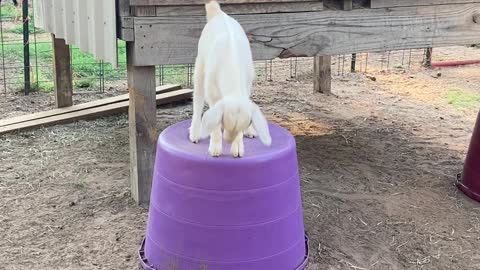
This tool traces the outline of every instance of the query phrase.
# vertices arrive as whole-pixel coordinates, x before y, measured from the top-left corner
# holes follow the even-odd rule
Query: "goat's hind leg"
[[[244,132],[245,137],[250,138],[251,138],[251,139],[256,137],[257,135],[257,134],[253,126],[254,125],[250,125]]]
[[[221,125],[218,125],[212,132],[210,138],[209,152],[212,157],[218,157],[222,155],[222,147],[223,149],[222,140],[222,132]]]

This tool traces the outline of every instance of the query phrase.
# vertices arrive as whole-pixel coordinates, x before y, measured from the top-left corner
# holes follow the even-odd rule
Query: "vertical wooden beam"
[[[356,72],[356,65],[357,59],[357,55],[355,52],[353,55],[352,53],[351,68],[351,72],[354,73]]]
[[[117,21],[117,35],[118,37],[122,37],[122,27],[124,26],[122,23],[122,18],[130,16],[130,5],[129,0],[116,0],[116,9],[117,17],[116,15]]]
[[[342,9],[347,11],[351,11],[353,8],[353,0],[344,0],[343,3]]]
[[[128,85],[130,98],[129,113],[130,160],[130,170],[131,190],[132,196],[138,204],[145,204],[149,202],[156,149],[156,142],[158,137],[158,133],[156,127],[156,108],[155,85],[155,66],[146,66],[142,67],[133,65],[133,59],[134,42],[127,42],[127,61]]]
[[[350,11],[353,10],[353,0],[343,0],[343,4],[342,9],[346,11]],[[356,70],[356,59],[357,55],[356,54],[352,54],[351,67],[351,71],[353,74]]]
[[[331,71],[331,56],[318,56],[314,58],[314,91],[326,94],[331,94],[331,78],[332,80]]]
[[[59,108],[73,106],[73,101],[72,97],[73,95],[73,81],[72,76],[70,50],[69,45],[66,44],[64,39],[58,39],[52,34],[53,46],[54,61],[55,93],[56,107]]]
[[[431,48],[426,48],[426,50],[424,62],[424,67],[431,68],[432,66],[432,62],[433,48],[429,47]]]
[[[117,0],[117,2],[118,16],[122,17],[126,16],[130,16],[130,5],[129,0]]]

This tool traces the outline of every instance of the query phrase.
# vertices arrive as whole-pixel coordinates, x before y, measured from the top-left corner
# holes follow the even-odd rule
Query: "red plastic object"
[[[452,67],[456,66],[469,65],[480,64],[480,60],[461,60],[459,61],[448,61],[432,62],[432,67]]]
[[[464,165],[463,174],[458,178],[457,183],[457,187],[462,191],[468,196],[476,201],[480,202],[480,112],[479,112],[467,156]]]

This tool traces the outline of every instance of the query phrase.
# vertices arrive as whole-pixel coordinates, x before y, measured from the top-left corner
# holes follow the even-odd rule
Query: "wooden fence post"
[[[57,108],[68,107],[73,105],[73,84],[71,64],[70,51],[69,45],[66,44],[64,39],[58,39],[52,34],[53,45],[54,63],[54,72],[55,80],[54,78],[55,88],[55,99]]]
[[[331,56],[318,56],[314,58],[314,91],[326,94],[331,94],[331,78],[332,80],[331,71]]]
[[[127,42],[127,61],[128,85],[130,98],[129,113],[130,160],[130,170],[131,190],[132,196],[138,204],[145,204],[149,202],[155,157],[158,134],[156,127],[156,111],[155,66],[133,66],[133,60],[134,42]]]

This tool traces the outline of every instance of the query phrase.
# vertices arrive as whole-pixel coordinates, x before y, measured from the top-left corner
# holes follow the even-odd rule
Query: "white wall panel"
[[[65,16],[64,21],[65,39],[67,44],[75,44],[75,19],[74,5],[74,1],[72,0],[68,0],[70,1],[65,1]],[[37,1],[39,0],[35,0],[33,1]]]
[[[67,44],[79,47],[82,51],[90,53],[98,60],[103,60],[117,67],[117,48],[115,0],[34,0],[33,4],[35,16],[35,26],[53,34],[58,38],[64,38]]]

